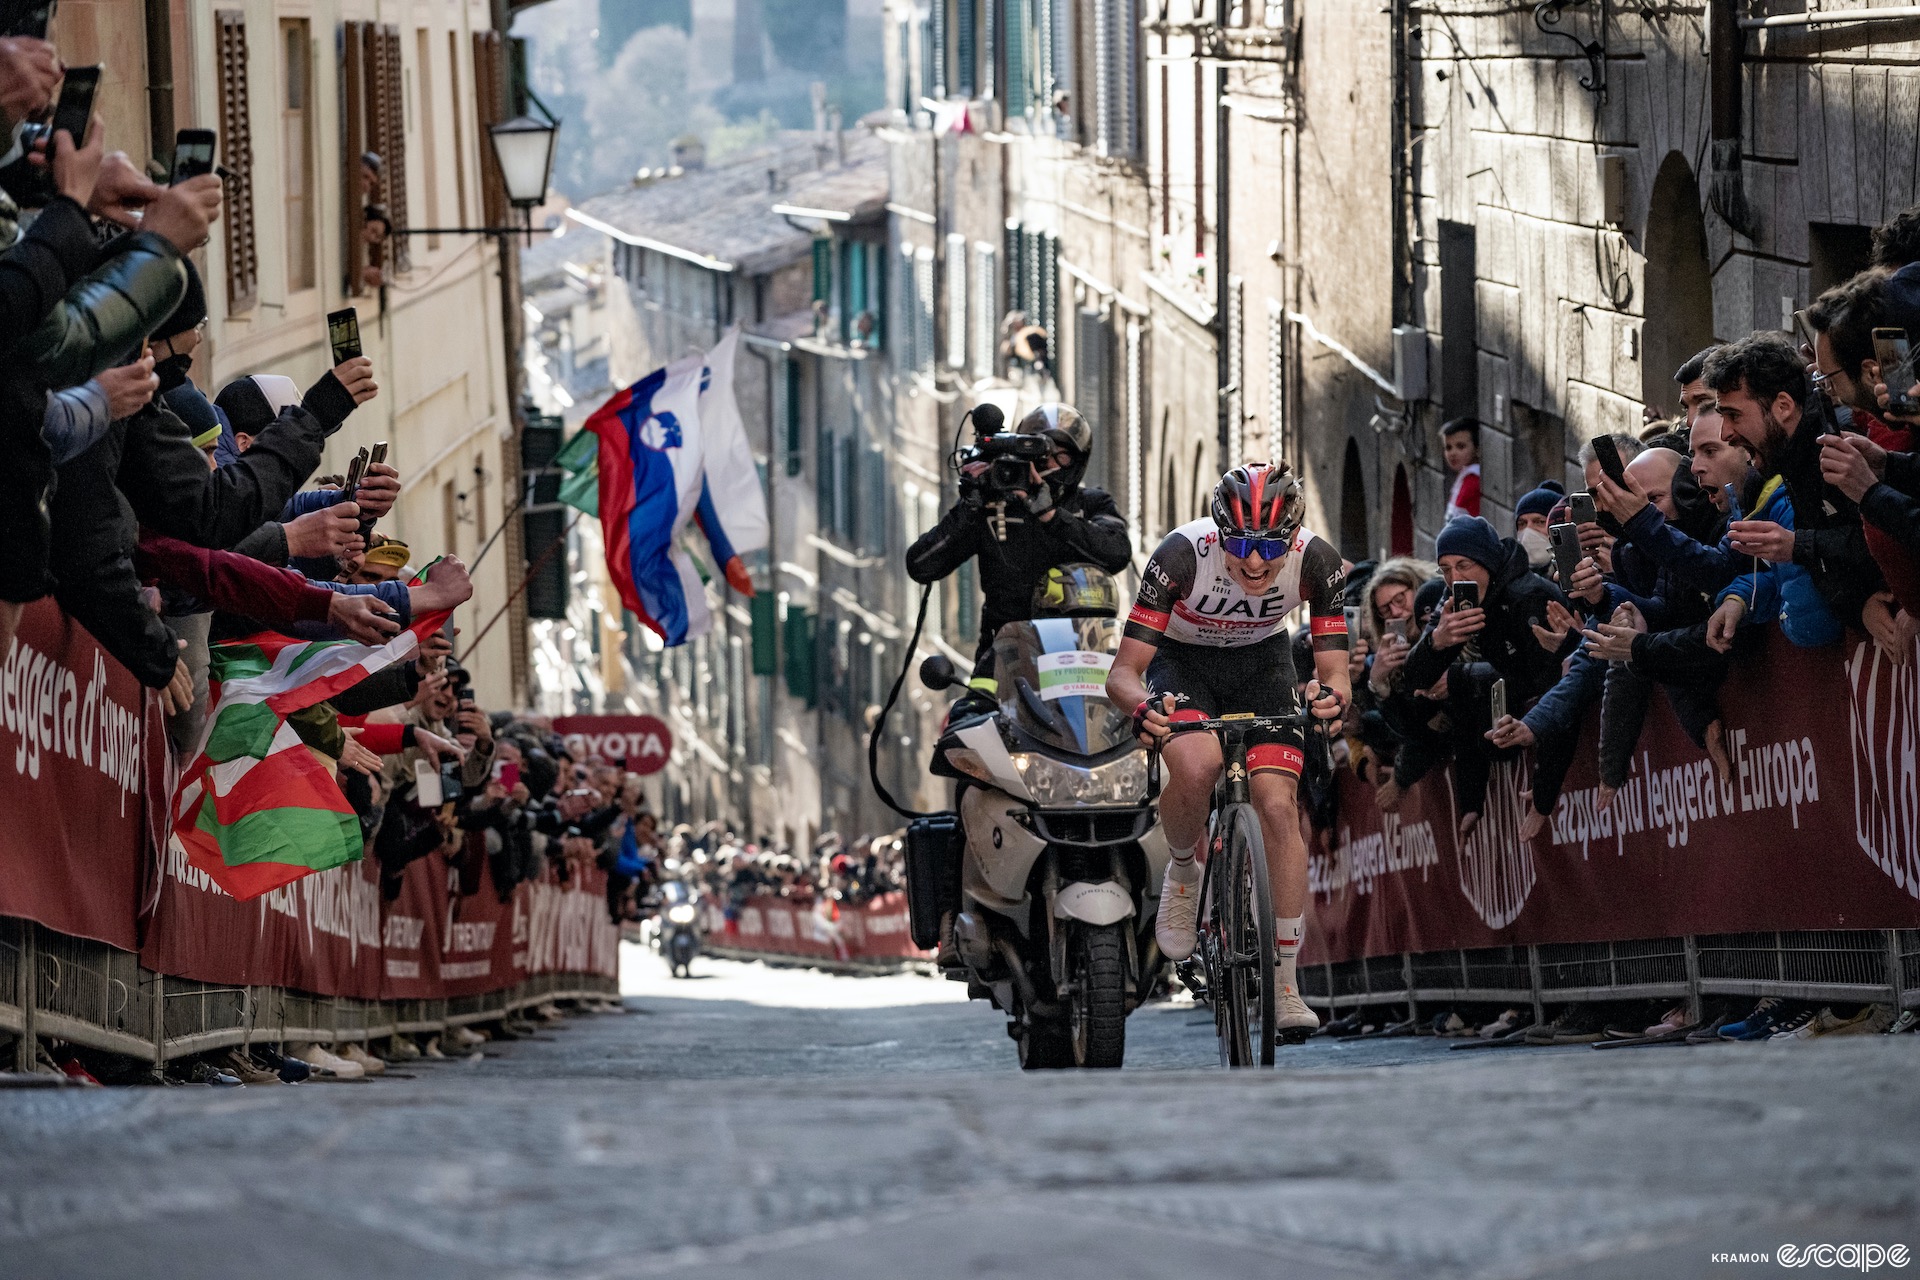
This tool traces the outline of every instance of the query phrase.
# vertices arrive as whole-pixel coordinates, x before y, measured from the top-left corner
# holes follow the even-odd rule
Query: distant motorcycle
[[[698,907],[686,885],[677,881],[668,881],[662,888],[662,907],[658,946],[676,978],[690,977],[690,963],[699,952]]]
[[[916,944],[934,946],[942,914],[953,912],[949,977],[968,982],[968,993],[1006,1011],[1023,1068],[1120,1067],[1125,1053],[1125,1018],[1148,996],[1163,965],[1152,934],[1159,886],[1168,851],[1147,793],[1148,763],[1129,722],[1106,698],[1103,685],[1121,636],[1113,581],[1088,565],[1053,571],[1067,580],[1047,616],[1002,626],[994,647],[999,706],[994,714],[949,726],[935,747],[933,773],[965,781],[958,812],[925,817],[908,828],[908,890]],[[921,664],[921,680],[930,688],[965,687],[949,660],[937,654]]]

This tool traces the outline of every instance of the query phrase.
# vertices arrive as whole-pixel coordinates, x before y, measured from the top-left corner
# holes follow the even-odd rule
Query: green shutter
[[[812,299],[816,302],[830,302],[832,281],[832,239],[821,235],[812,241],[812,268],[813,280]]]
[[[787,476],[799,476],[803,470],[803,447],[801,429],[801,372],[799,362],[790,357],[785,360],[782,374],[784,393],[782,406]]]
[[[751,671],[754,676],[770,676],[776,673],[777,663],[776,645],[777,639],[777,596],[769,589],[758,590],[750,603],[751,625]]]
[[[815,707],[817,700],[815,645],[817,622],[815,616],[807,610],[789,606],[785,629],[785,680],[789,695],[803,701],[807,708]]]

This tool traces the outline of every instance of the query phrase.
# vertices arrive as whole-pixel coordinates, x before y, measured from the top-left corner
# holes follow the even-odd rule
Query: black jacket
[[[40,325],[76,282],[97,264],[99,251],[84,210],[64,195],[47,203],[21,240],[0,255],[0,352],[6,352]]]
[[[1033,592],[1050,568],[1067,563],[1089,562],[1112,574],[1122,571],[1131,562],[1131,547],[1125,522],[1109,494],[1098,488],[1080,488],[1057,499],[1052,520],[1027,519],[1009,526],[1005,543],[994,538],[982,509],[963,502],[951,508],[936,526],[918,539],[906,552],[906,568],[914,581],[925,584],[947,577],[969,559],[978,556],[981,602],[980,633],[976,655],[976,670],[990,662],[994,637],[1004,623],[1031,619]]]
[[[1817,589],[1843,624],[1858,626],[1866,599],[1884,586],[1884,579],[1868,547],[1859,510],[1844,494],[1826,483],[1821,473],[1818,437],[1822,429],[1821,420],[1810,413],[1803,416],[1780,459],[1768,459],[1769,469],[1781,475],[1794,511],[1794,562],[1807,569]]]
[[[1509,710],[1516,715],[1560,680],[1564,656],[1580,643],[1578,633],[1571,633],[1559,652],[1544,650],[1530,627],[1545,623],[1548,602],[1569,603],[1558,587],[1530,569],[1526,551],[1510,539],[1502,539],[1506,559],[1492,576],[1485,596],[1486,626],[1476,637],[1480,659],[1491,665],[1506,682]],[[1403,669],[1406,689],[1429,689],[1463,655],[1464,645],[1442,647],[1434,643],[1434,630],[1442,616],[1438,611],[1409,655]]]

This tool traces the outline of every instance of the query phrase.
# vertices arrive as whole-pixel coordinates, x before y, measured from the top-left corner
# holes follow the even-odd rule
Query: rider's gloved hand
[[[1142,701],[1132,713],[1133,730],[1136,737],[1144,746],[1152,747],[1162,744],[1170,732],[1170,717],[1175,707],[1175,700],[1172,694],[1161,695],[1158,706],[1151,697]]]
[[[1315,716],[1319,718],[1330,735],[1341,733],[1342,726],[1342,716],[1349,702],[1337,688],[1322,684],[1316,680],[1309,683],[1307,695]]]

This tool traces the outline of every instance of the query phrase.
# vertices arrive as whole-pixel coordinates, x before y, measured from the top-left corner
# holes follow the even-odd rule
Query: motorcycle
[[[662,887],[662,907],[658,945],[660,952],[669,964],[672,975],[677,978],[690,976],[690,963],[699,951],[698,917],[699,909],[690,890],[683,882],[669,881]]]
[[[1169,855],[1148,791],[1147,757],[1132,735],[1130,720],[1107,701],[1104,685],[1122,634],[1112,579],[1088,566],[1053,571],[1075,578],[1050,616],[1002,626],[994,646],[999,705],[994,713],[947,725],[934,750],[933,773],[960,781],[957,810],[911,824],[907,842],[909,908],[916,944],[930,947],[944,938],[945,977],[968,983],[968,995],[1006,1011],[1022,1068],[1120,1067],[1125,1053],[1125,1019],[1150,993],[1164,966],[1153,935],[1160,879]],[[937,654],[921,663],[920,678],[929,689],[967,686],[948,659]]]

